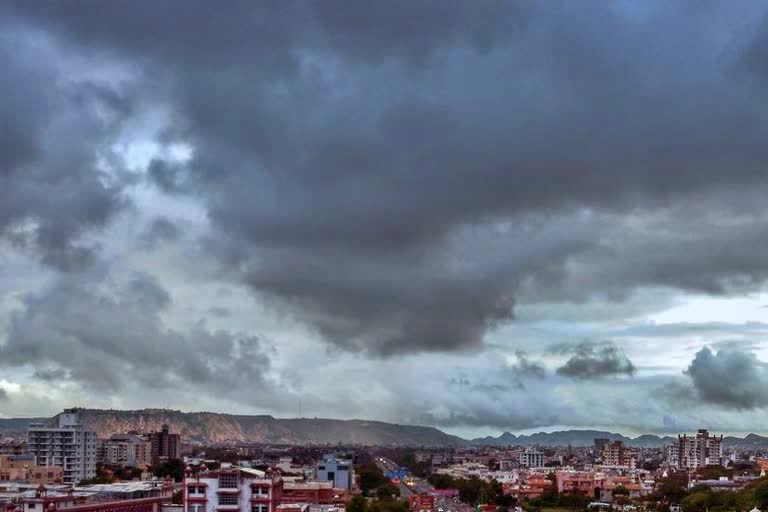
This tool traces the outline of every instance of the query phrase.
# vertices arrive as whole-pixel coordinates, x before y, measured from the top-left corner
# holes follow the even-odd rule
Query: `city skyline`
[[[726,434],[764,433],[768,402],[768,170],[768,6],[756,0],[734,3],[642,2],[230,2],[213,12],[205,2],[26,2],[0,1],[0,65],[8,78],[0,85],[0,224],[0,417],[50,416],[70,406],[123,409],[150,408],[372,420],[431,426],[465,438],[566,429],[601,429],[627,434],[695,432],[699,427]]]

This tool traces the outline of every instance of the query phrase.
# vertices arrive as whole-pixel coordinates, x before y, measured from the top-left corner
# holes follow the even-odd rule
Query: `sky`
[[[768,8],[764,1],[396,1],[380,2],[231,1],[215,6],[201,1],[76,2],[0,1],[0,390],[0,417],[53,415],[64,407],[133,408],[151,407],[276,415],[368,419],[434,426],[466,437],[594,426],[626,433],[673,433],[705,428],[727,433],[764,432],[768,401]]]

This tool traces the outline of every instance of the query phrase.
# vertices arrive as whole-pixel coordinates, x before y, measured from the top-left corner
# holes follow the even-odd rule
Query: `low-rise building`
[[[183,489],[184,512],[276,512],[277,506],[282,503],[283,481],[278,472],[268,472],[247,468],[222,467],[221,469],[213,471],[204,470],[200,471],[191,470],[186,472]]]
[[[34,455],[0,455],[0,482],[17,481],[46,485],[53,484],[61,484],[63,481],[63,468],[54,466],[37,466]]]
[[[353,472],[353,464],[351,460],[337,458],[335,454],[327,454],[323,456],[323,460],[316,465],[316,479],[320,481],[328,481],[333,482],[334,487],[351,490],[354,479]]]

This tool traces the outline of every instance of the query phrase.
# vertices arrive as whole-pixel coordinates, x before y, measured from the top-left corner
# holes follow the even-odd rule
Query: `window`
[[[198,504],[192,504],[188,506],[188,512],[201,512],[202,510],[202,505]]]
[[[219,496],[219,505],[238,505],[238,496],[235,494],[224,494]]]
[[[337,468],[338,471],[347,471],[349,469],[347,465],[339,465]]]
[[[238,475],[234,474],[223,474],[219,476],[219,488],[238,488]]]
[[[268,506],[264,504],[254,504],[251,509],[251,512],[268,512]]]
[[[253,490],[253,495],[256,496],[261,496],[265,497],[268,496],[269,492],[267,487],[254,487]]]

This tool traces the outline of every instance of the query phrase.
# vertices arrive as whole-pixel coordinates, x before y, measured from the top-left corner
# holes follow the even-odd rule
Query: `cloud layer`
[[[315,391],[331,384],[313,368],[325,366],[380,379],[369,386],[387,417],[462,427],[525,428],[590,422],[580,409],[585,398],[607,396],[601,422],[627,418],[611,385],[638,396],[667,396],[647,404],[648,423],[631,428],[667,428],[671,391],[700,397],[707,408],[740,411],[743,426],[766,404],[756,391],[764,381],[759,325],[691,326],[656,326],[647,318],[699,296],[733,299],[761,293],[768,277],[768,216],[764,207],[768,127],[766,6],[754,0],[736,4],[559,2],[289,2],[230,2],[213,13],[205,2],[121,3],[5,2],[0,8],[0,63],[10,79],[0,83],[0,120],[8,129],[0,132],[0,245],[7,254],[0,296],[0,363],[28,382],[100,388],[115,396],[137,387],[182,387],[212,394],[254,383],[282,399],[232,397],[239,406],[284,411],[299,392],[339,415],[368,415],[367,399],[353,392],[330,399]],[[408,371],[435,356],[436,378],[458,388],[417,399],[389,380],[399,364]],[[727,382],[735,369],[750,378],[721,390],[710,383]],[[701,347],[736,340],[736,349],[713,352]],[[637,343],[658,343],[660,354],[643,353]],[[549,399],[525,408],[533,393],[544,393]],[[689,403],[691,419],[708,415]],[[755,356],[738,348],[748,340]]]

